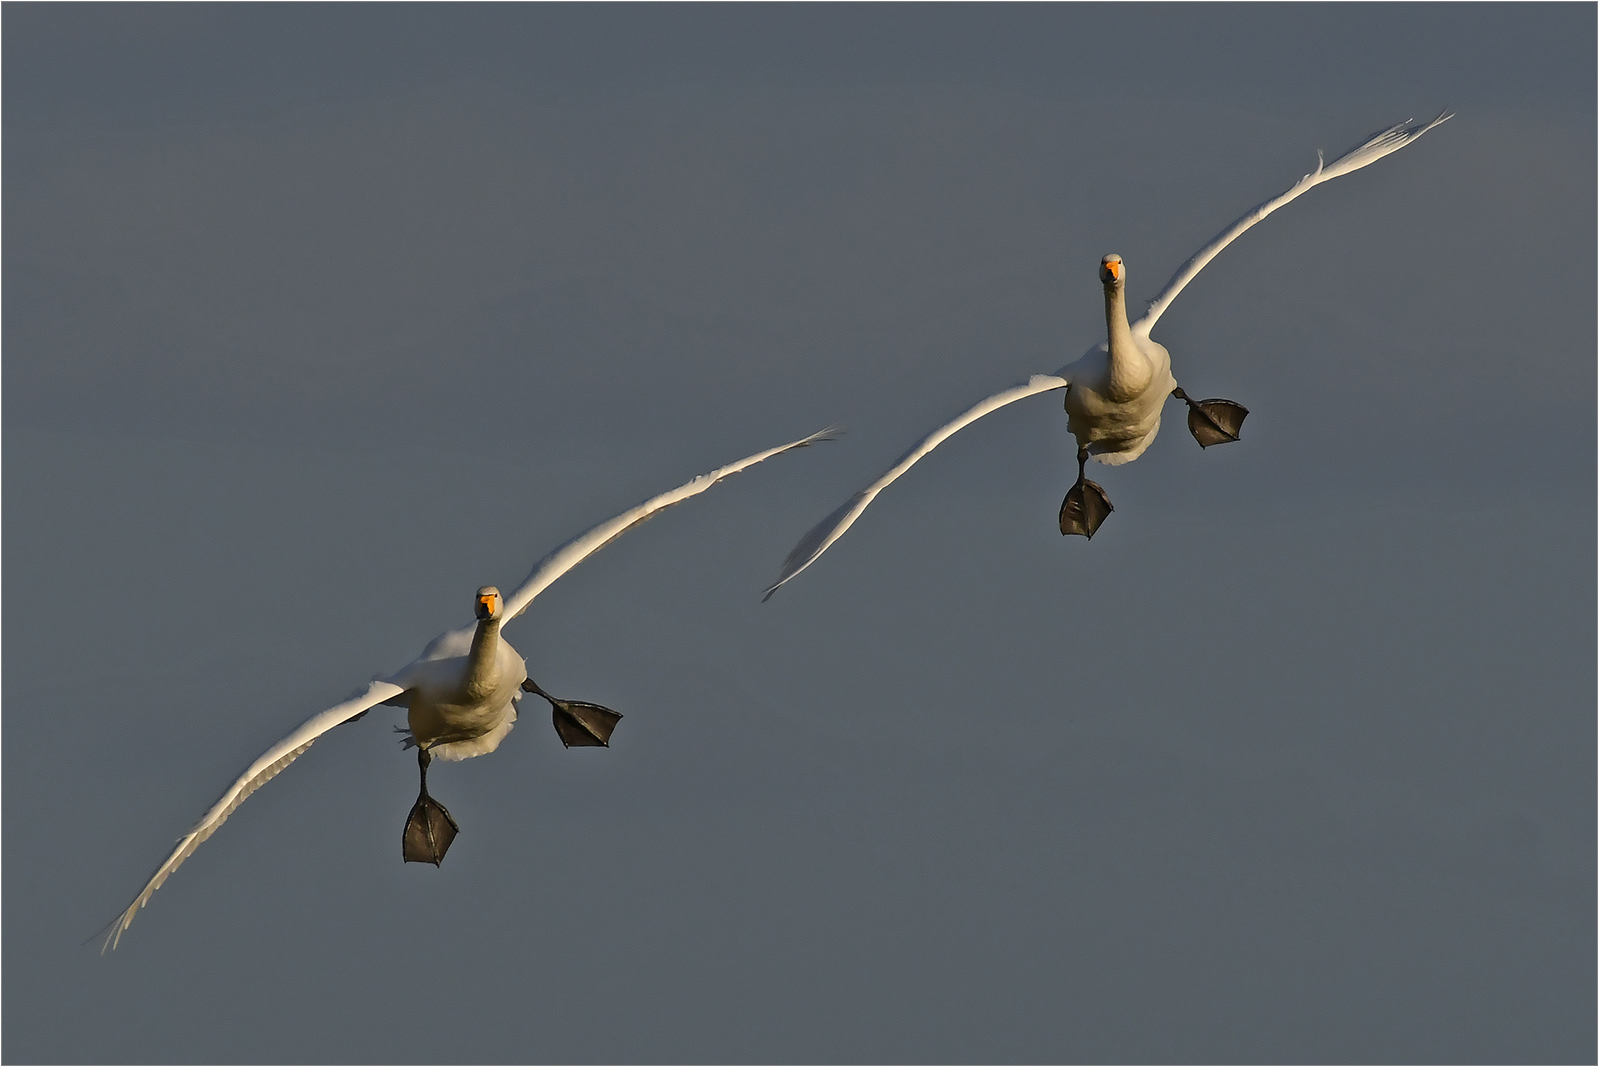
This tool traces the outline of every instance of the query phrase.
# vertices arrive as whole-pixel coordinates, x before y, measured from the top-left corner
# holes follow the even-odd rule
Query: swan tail
[[[497,726],[485,733],[472,738],[430,745],[428,752],[431,757],[448,761],[458,761],[493,752],[514,727],[516,715],[513,707],[506,718]]]
[[[1158,420],[1148,433],[1128,444],[1117,446],[1103,452],[1097,451],[1098,442],[1089,445],[1090,455],[1095,461],[1108,466],[1119,466],[1136,460],[1145,452],[1158,434],[1159,424]]]

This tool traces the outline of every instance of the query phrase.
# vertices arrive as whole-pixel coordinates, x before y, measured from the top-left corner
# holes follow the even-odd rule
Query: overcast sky
[[[980,7],[8,6],[4,27],[4,1058],[11,1062],[606,1061],[1592,1062],[1595,1052],[1595,10],[1592,6]],[[463,827],[442,869],[400,862],[400,831],[417,785],[388,708],[330,734],[250,801],[158,892],[113,957],[83,946],[222,790],[269,743],[466,618],[479,584],[511,585],[561,540],[699,472],[837,421],[848,436],[765,464],[630,533],[553,586],[506,632],[545,689],[624,712],[610,750],[565,750],[535,706],[495,755],[438,767],[429,784]],[[931,428],[987,393],[1069,362],[1104,335],[1099,256],[1122,254],[1135,307],[1227,222],[1384,125],[1452,108],[1458,117],[1392,157],[1312,191],[1229,247],[1158,324],[1184,388],[1251,408],[1242,443],[1200,452],[1173,404],[1161,437],[1135,465],[1092,471],[1118,509],[1092,542],[1059,536],[1055,515],[1076,471],[1058,393],[1015,404],[958,435],[891,488],[822,560],[764,605],[758,598],[796,538]]]

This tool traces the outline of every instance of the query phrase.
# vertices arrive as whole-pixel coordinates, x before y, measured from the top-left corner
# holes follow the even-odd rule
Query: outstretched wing
[[[270,748],[241,775],[193,828],[180,839],[172,852],[156,870],[130,905],[109,925],[101,951],[115,949],[137,913],[171,874],[220,826],[245,799],[297,758],[319,737],[336,726],[358,717],[371,708],[403,692],[399,686],[383,681],[373,681],[363,693],[314,716]]]
[[[763,601],[770,598],[776,590],[796,576],[818,559],[856,520],[878,493],[951,435],[994,410],[1037,393],[1065,387],[1070,383],[1064,378],[1053,375],[1035,375],[1027,381],[987,398],[931,433],[906,453],[886,472],[805,534],[787,557],[778,580],[764,593]]]
[[[1364,167],[1406,146],[1428,131],[1452,117],[1450,113],[1441,113],[1437,118],[1425,123],[1409,125],[1410,120],[1385,129],[1324,167],[1318,155],[1318,167],[1285,192],[1253,208],[1237,220],[1182,266],[1159,295],[1151,301],[1145,314],[1131,326],[1132,331],[1147,337],[1156,322],[1183,288],[1222,250],[1259,221],[1316,185]]]
[[[663,509],[704,492],[723,479],[784,452],[836,438],[842,431],[836,427],[830,427],[802,439],[760,452],[697,477],[681,486],[658,495],[579,535],[545,556],[506,600],[504,615],[507,621],[522,613],[536,596],[578,563]]]

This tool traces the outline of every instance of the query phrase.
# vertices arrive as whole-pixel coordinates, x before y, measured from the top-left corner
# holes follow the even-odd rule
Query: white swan
[[[1039,375],[985,399],[925,437],[881,476],[806,533],[785,560],[779,579],[765,591],[764,600],[811,565],[848,529],[883,489],[955,432],[996,409],[1038,393],[1065,388],[1069,431],[1078,439],[1078,478],[1063,503],[1060,516],[1061,533],[1092,536],[1112,508],[1102,489],[1083,475],[1088,456],[1113,466],[1129,462],[1141,455],[1157,434],[1164,401],[1171,395],[1188,403],[1188,426],[1202,447],[1236,440],[1247,409],[1227,400],[1193,401],[1176,385],[1166,348],[1149,338],[1152,328],[1177,295],[1219,252],[1262,219],[1316,185],[1361,168],[1405,146],[1453,116],[1445,112],[1429,122],[1412,125],[1408,121],[1383,130],[1326,166],[1318,156],[1318,167],[1285,192],[1251,209],[1184,264],[1136,322],[1128,323],[1125,302],[1126,273],[1120,255],[1106,255],[1099,272],[1106,298],[1107,338],[1054,375]]]
[[[578,563],[661,510],[706,491],[722,479],[782,453],[838,436],[834,427],[805,438],[751,455],[654,497],[585,532],[545,556],[507,599],[492,586],[479,589],[475,603],[476,624],[447,632],[432,641],[415,661],[339,704],[310,718],[251,764],[192,829],[183,836],[126,909],[110,924],[101,950],[114,949],[140,909],[180,864],[247,798],[335,726],[358,719],[379,703],[408,707],[409,731],[404,745],[417,748],[423,788],[404,829],[404,860],[440,863],[457,829],[448,812],[426,793],[426,768],[433,757],[456,761],[493,751],[515,724],[517,701],[527,691],[549,700],[556,729],[565,745],[605,745],[620,715],[598,705],[552,698],[528,679],[523,659],[500,634],[501,624],[520,615],[541,592]]]

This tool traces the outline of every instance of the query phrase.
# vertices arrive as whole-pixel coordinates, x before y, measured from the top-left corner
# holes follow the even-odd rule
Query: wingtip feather
[[[847,433],[847,427],[842,424],[834,423],[810,435],[797,443],[796,447],[802,447],[821,442],[835,440]]]
[[[1446,109],[1430,121],[1419,123],[1410,118],[1379,131],[1336,159],[1325,168],[1325,178],[1331,178],[1361,168],[1408,145],[1430,130],[1455,116]]]

